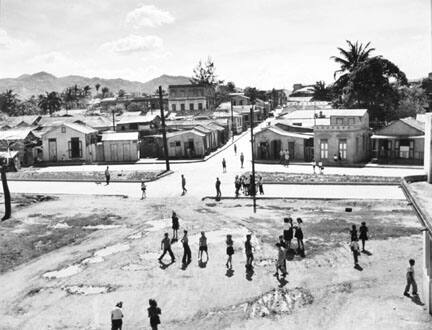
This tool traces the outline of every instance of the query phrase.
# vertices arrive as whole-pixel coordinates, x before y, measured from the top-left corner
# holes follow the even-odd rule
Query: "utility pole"
[[[253,125],[254,121],[253,116],[253,109],[254,105],[252,105],[250,109],[250,120],[251,140],[251,148],[252,154],[251,152],[252,172],[252,182],[250,183],[252,187],[253,207],[254,213],[256,213],[256,193],[255,174],[254,151],[254,144]]]
[[[112,114],[112,119],[113,129],[114,133],[116,131],[115,118],[115,110],[113,107]]]
[[[170,169],[168,152],[168,148],[166,134],[166,130],[164,113],[163,104],[163,99],[162,88],[160,85],[158,89],[159,94],[159,98],[161,117],[162,127],[163,143],[164,153],[166,165],[166,171],[169,171]]]
[[[232,95],[230,95],[230,100],[231,116],[231,125],[232,137],[233,142],[234,140],[234,121],[233,110]]]

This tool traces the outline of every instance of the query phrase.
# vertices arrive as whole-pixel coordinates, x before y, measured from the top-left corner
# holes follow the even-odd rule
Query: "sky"
[[[376,49],[374,55],[381,55],[395,63],[411,79],[422,78],[432,71],[431,56],[430,0],[61,0],[0,0],[0,77],[14,77],[27,73],[46,71],[57,76],[82,75],[90,77],[121,78],[144,82],[163,74],[191,76],[193,69],[199,61],[211,57],[215,63],[218,79],[233,81],[239,87],[253,86],[264,89],[277,88],[291,88],[294,83],[311,84],[319,80],[331,83],[337,66],[329,57],[338,54],[337,47],[345,47],[346,40],[368,42]]]

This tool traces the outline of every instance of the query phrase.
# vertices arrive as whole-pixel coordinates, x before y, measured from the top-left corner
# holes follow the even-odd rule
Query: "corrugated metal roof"
[[[29,128],[24,128],[20,129],[12,129],[8,130],[0,131],[0,140],[5,140],[9,141],[16,140],[24,140],[31,133],[31,129]]]
[[[298,138],[305,139],[309,139],[314,137],[313,133],[305,133],[289,132],[282,129],[278,127],[274,126],[269,126],[258,132],[256,134],[262,133],[266,131],[270,131],[274,133],[282,136]]]
[[[407,118],[402,118],[399,120],[403,122],[406,124],[422,132],[425,132],[425,126],[424,122],[421,122],[412,117],[405,117]]]
[[[138,140],[138,132],[127,132],[125,133],[106,133],[102,135],[102,141],[121,141]]]
[[[156,117],[159,117],[159,115],[155,114],[148,114],[144,116],[138,115],[130,115],[122,116],[118,124],[122,124],[139,123],[145,123],[153,121]]]

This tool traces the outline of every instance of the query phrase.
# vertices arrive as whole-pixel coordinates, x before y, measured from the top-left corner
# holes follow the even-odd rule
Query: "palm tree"
[[[324,81],[317,81],[313,87],[314,90],[313,95],[313,100],[316,101],[331,101],[332,97],[331,93],[331,89],[328,85],[327,87]]]
[[[358,64],[363,62],[369,58],[370,53],[376,49],[374,48],[369,48],[370,42],[365,45],[357,41],[353,44],[351,41],[347,40],[346,41],[348,45],[348,49],[344,49],[340,47],[337,48],[341,55],[341,57],[335,56],[330,57],[337,63],[340,64],[340,69],[334,72],[334,78],[339,74],[343,74],[347,72],[352,72],[356,68]]]
[[[55,91],[49,93],[47,92],[46,91],[46,95],[40,95],[39,97],[39,101],[38,106],[46,113],[48,112],[52,117],[53,112],[60,110],[62,103],[62,101],[60,97]]]
[[[91,87],[88,85],[87,85],[83,88],[84,96],[87,97],[91,95]]]
[[[0,108],[1,112],[3,112],[9,115],[9,116],[13,116],[17,110],[20,102],[18,98],[17,94],[14,93],[12,89],[9,89],[5,91],[6,92],[0,94]]]
[[[95,86],[96,90],[96,94],[98,94],[98,91],[101,85],[98,83],[96,83]]]
[[[102,98],[103,98],[108,95],[109,91],[109,88],[107,87],[103,87],[102,90]]]

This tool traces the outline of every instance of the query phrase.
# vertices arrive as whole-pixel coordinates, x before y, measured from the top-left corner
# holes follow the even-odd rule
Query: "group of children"
[[[353,254],[354,264],[354,268],[355,268],[359,267],[358,262],[358,258],[360,254],[360,247],[358,243],[359,238],[362,242],[362,248],[361,252],[366,252],[365,247],[365,243],[367,239],[368,241],[368,227],[367,227],[365,222],[362,222],[360,227],[359,230],[359,237],[357,230],[356,225],[352,225],[352,229],[350,231],[351,242],[350,243],[350,248]]]
[[[160,323],[160,319],[159,315],[161,314],[161,310],[158,306],[156,300],[150,298],[149,303],[149,307],[147,310],[151,328],[153,330],[157,330]],[[114,308],[111,312],[111,330],[121,330],[123,325],[123,319],[124,317],[122,309],[124,303],[120,301],[116,304]]]
[[[262,176],[258,176],[258,177],[255,181],[255,185],[250,183],[254,182],[253,181],[253,179],[252,175],[246,176],[248,175],[236,175],[234,185],[235,183],[235,194],[236,198],[238,198],[240,194],[240,190],[245,196],[252,196],[257,193],[257,188],[260,195],[264,195],[263,185],[263,181]]]

